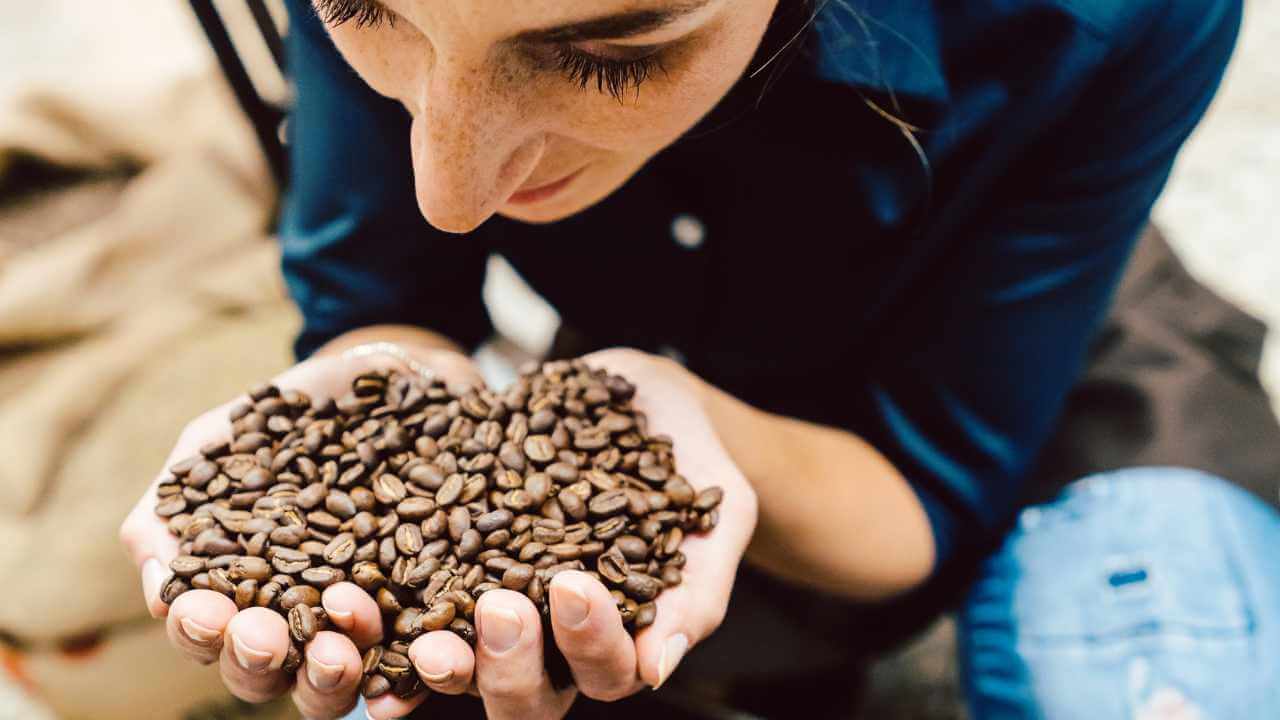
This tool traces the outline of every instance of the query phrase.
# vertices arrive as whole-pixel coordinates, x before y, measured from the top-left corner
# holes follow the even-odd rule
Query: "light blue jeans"
[[[990,558],[960,613],[960,652],[966,693],[974,720],[1034,719],[1059,720],[1220,720],[1280,718],[1280,514],[1251,495],[1219,479],[1185,469],[1143,468],[1098,475],[1076,482],[1052,502],[1022,510],[1017,527],[997,553]]]

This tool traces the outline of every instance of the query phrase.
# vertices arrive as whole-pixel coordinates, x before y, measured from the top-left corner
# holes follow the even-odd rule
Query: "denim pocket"
[[[1224,498],[1215,482],[1188,471],[1151,470],[1099,476],[1080,482],[1054,503],[1024,510],[1018,526],[996,559],[1003,572],[1018,574],[1006,579],[1019,638],[1024,641],[1097,643],[1148,636],[1210,637],[1243,635],[1252,632],[1253,621]]]

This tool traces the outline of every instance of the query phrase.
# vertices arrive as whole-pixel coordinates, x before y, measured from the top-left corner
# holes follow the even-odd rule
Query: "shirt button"
[[[672,237],[677,244],[685,249],[694,250],[699,248],[704,244],[706,231],[703,223],[694,216],[687,214],[679,214],[672,220],[671,229]]]
[[[659,348],[659,353],[681,365],[686,365],[686,356],[678,349],[672,346],[664,345]]]

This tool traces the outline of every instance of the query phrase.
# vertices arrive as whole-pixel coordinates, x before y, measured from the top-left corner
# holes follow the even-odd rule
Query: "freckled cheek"
[[[671,83],[659,78],[641,87],[639,100],[632,95],[621,105],[611,98],[601,97],[590,91],[583,92],[575,108],[562,115],[562,133],[581,143],[606,150],[632,153],[639,151],[655,152],[669,144],[690,128],[720,100],[725,86],[714,79],[686,74],[680,81]]]
[[[416,96],[417,77],[426,55],[424,51],[405,39],[387,37],[385,28],[374,31],[355,29],[344,26],[329,30],[330,34],[341,55],[367,85],[380,95],[405,102]]]

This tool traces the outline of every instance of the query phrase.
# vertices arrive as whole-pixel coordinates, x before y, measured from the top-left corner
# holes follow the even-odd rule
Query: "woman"
[[[613,347],[589,360],[634,379],[652,426],[677,438],[677,462],[694,481],[727,487],[721,527],[691,547],[686,584],[661,596],[657,623],[633,640],[625,634],[603,586],[584,574],[560,573],[551,585],[551,638],[524,597],[498,590],[481,597],[476,651],[446,632],[417,639],[410,654],[432,694],[421,713],[471,689],[492,718],[561,718],[577,697],[651,704],[687,685],[719,704],[773,716],[847,714],[860,664],[961,602],[966,696],[975,717],[1185,717],[1260,717],[1280,712],[1275,690],[1259,682],[1252,633],[1268,633],[1273,659],[1279,566],[1238,551],[1278,539],[1273,512],[1215,479],[1178,471],[1138,471],[1082,480],[1012,522],[1031,494],[1024,479],[1080,369],[1086,346],[1179,148],[1209,103],[1234,42],[1241,5],[1231,0],[987,4],[776,0],[315,0],[293,0],[290,64],[296,83],[291,186],[281,228],[288,285],[306,318],[297,353],[311,357],[278,380],[319,394],[337,389],[356,369],[414,361],[456,380],[478,377],[465,354],[492,331],[479,293],[487,254],[501,251],[562,314],[564,352]],[[156,597],[175,545],[152,515],[149,494],[121,531],[141,568],[147,601],[181,651],[202,662],[218,662],[233,693],[256,702],[289,690],[307,717],[336,717],[354,707],[360,647],[381,635],[377,608],[351,584],[327,589],[323,606],[352,639],[321,633],[296,679],[279,672],[288,636],[279,617],[194,591],[167,608]],[[542,643],[555,641],[569,662],[577,689],[556,691],[542,667]],[[217,409],[184,432],[175,459],[226,430]],[[382,696],[368,705],[373,718],[405,716],[419,703]]]

